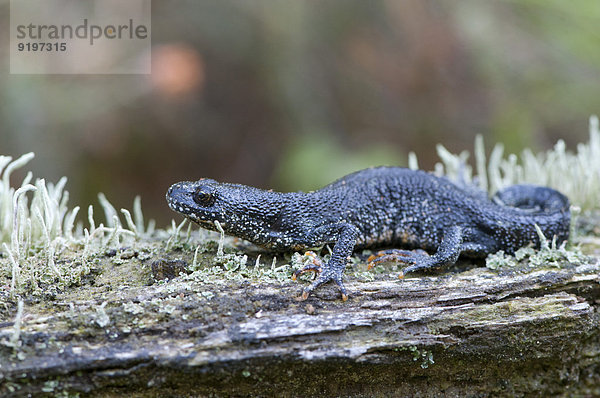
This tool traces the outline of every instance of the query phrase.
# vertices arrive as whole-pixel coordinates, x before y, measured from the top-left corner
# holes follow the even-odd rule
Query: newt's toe
[[[309,297],[310,293],[309,291],[303,290],[303,291],[301,295],[301,300],[304,301]]]
[[[317,275],[321,273],[323,269],[323,263],[321,259],[315,253],[311,251],[307,251],[304,256],[305,258],[309,258],[311,261],[302,267],[295,271],[292,275],[292,280],[296,280],[298,276],[306,272],[313,272]]]
[[[415,260],[415,256],[420,255],[406,250],[393,249],[381,251],[371,256],[367,259],[369,270],[375,267],[376,265],[389,262],[396,263],[401,263],[414,264]]]
[[[420,270],[431,268],[432,259],[424,250],[418,249],[413,251],[397,249],[378,251],[376,254],[372,255],[367,259],[368,263],[368,269],[371,269],[378,264],[390,262],[407,264],[408,266],[401,271],[398,276],[401,280],[408,273]]]
[[[329,282],[333,281],[338,287],[340,291],[342,300],[347,301],[349,296],[345,287],[342,281],[342,276],[340,272],[326,272],[329,270],[325,269],[325,271],[318,274],[317,278],[308,286],[303,289],[301,294],[299,298],[300,301],[304,301],[309,297],[311,293],[322,285]]]

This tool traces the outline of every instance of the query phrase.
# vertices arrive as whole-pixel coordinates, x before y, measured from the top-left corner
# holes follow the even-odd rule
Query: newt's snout
[[[167,191],[166,195],[166,199],[170,208],[175,211],[186,214],[190,211],[190,209],[193,205],[190,193],[193,190],[189,187],[191,183],[185,182],[180,182],[172,185]]]

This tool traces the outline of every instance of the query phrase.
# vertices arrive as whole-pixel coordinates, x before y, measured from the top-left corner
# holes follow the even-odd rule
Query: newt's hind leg
[[[454,226],[447,231],[435,254],[430,256],[420,251],[413,251],[394,249],[379,252],[375,255],[368,258],[369,263],[368,267],[371,268],[377,264],[391,261],[409,264],[398,276],[402,279],[406,273],[437,268],[452,264],[456,262],[461,252],[462,239],[463,239],[462,229],[458,226]]]

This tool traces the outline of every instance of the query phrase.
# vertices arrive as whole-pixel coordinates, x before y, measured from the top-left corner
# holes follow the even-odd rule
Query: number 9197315
[[[38,42],[29,42],[25,43],[19,42],[17,46],[18,51],[37,52],[63,52],[67,50],[67,43],[65,42],[60,43]]]

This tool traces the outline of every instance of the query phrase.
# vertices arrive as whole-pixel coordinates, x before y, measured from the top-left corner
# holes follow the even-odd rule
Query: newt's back
[[[359,247],[399,245],[434,250],[438,248],[447,229],[458,225],[464,230],[464,241],[476,240],[486,247],[468,254],[479,256],[499,250],[511,252],[530,243],[539,245],[539,238],[535,230],[537,224],[549,239],[556,234],[559,241],[567,239],[570,219],[568,199],[554,189],[525,185],[513,186],[496,194],[493,202],[483,195],[474,195],[472,189],[464,189],[444,178],[440,178],[424,171],[395,167],[379,167],[363,170],[346,176],[316,192],[319,198],[315,201],[329,203],[330,211],[339,217],[339,221],[347,221],[357,226],[361,233],[356,241]]]

